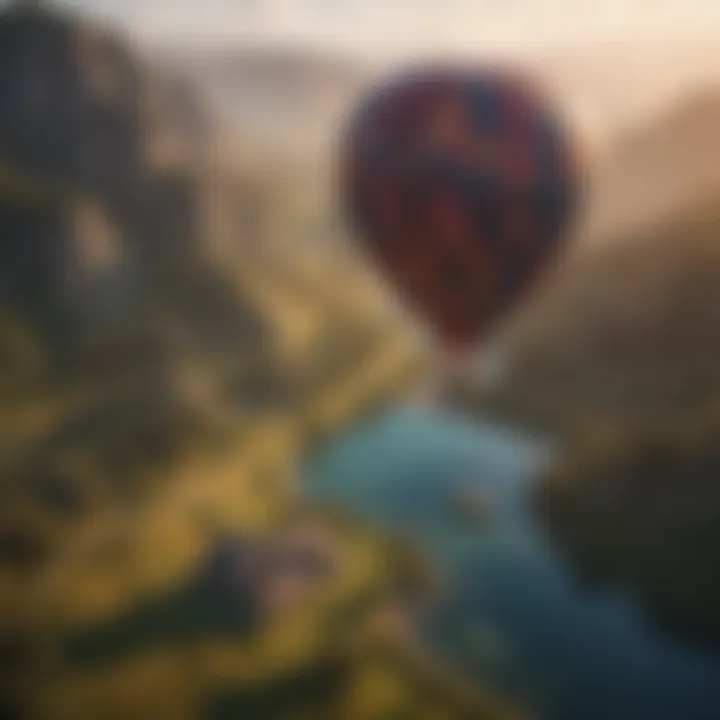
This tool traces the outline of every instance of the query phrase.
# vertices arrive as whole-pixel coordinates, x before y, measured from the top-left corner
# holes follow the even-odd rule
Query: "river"
[[[720,658],[684,646],[661,634],[623,592],[590,590],[578,584],[546,538],[530,504],[532,484],[552,455],[552,449],[522,434],[484,422],[467,420],[427,408],[395,410],[327,443],[305,466],[305,488],[309,497],[334,502],[380,528],[405,535],[428,553],[440,574],[447,579],[448,591],[422,630],[428,643],[448,664],[519,701],[535,717],[554,720],[716,720],[720,717]],[[471,523],[459,508],[458,497],[477,498],[488,518]]]

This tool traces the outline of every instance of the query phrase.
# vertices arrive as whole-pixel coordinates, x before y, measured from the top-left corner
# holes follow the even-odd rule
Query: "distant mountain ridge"
[[[720,86],[710,86],[703,90],[696,91],[671,106],[651,121],[630,131],[616,142],[597,171],[583,241],[605,242],[669,222],[681,215],[710,204],[720,196]]]
[[[349,55],[312,50],[305,48],[281,47],[272,48],[245,45],[238,47],[205,47],[188,51],[184,48],[160,48],[155,51],[157,58],[172,66],[193,67],[201,66],[210,67],[221,72],[237,72],[281,80],[306,78],[318,81],[345,81],[349,77],[361,74],[364,68],[363,62]]]
[[[350,56],[291,48],[237,47],[229,48],[194,48],[188,52],[175,48],[154,52],[158,63],[183,75],[214,110],[221,125],[229,128],[228,135],[242,135],[246,144],[265,154],[300,157],[304,161],[314,161],[328,156],[338,133],[338,125],[371,75],[366,65]]]
[[[591,193],[587,224],[580,232],[572,249],[507,326],[501,339],[506,365],[502,382],[492,389],[468,393],[469,405],[499,412],[512,420],[559,433],[572,433],[585,424],[640,425],[680,413],[693,412],[720,396],[720,346],[717,333],[720,303],[720,94],[711,88],[683,101],[620,141],[596,175],[595,196]]]

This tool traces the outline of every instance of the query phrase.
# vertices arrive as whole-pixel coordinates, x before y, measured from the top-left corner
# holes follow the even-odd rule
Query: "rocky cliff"
[[[228,280],[210,268],[198,153],[208,124],[201,107],[179,81],[156,76],[141,66],[127,41],[113,33],[86,27],[62,15],[19,5],[0,14],[0,263],[5,303],[37,329],[42,342],[57,361],[76,366],[112,361],[129,362],[129,355],[167,353],[170,331],[190,345],[236,347],[262,341],[264,321]]]
[[[419,355],[398,323],[391,322],[373,286],[340,251],[336,230],[312,197],[313,175],[280,173],[280,181],[259,167],[213,166],[204,151],[213,121],[181,77],[145,65],[126,38],[62,15],[25,6],[0,11],[0,503],[0,714],[4,717],[290,717],[360,718],[382,714],[386,695],[365,692],[366,675],[378,666],[393,690],[391,700],[412,715],[436,682],[393,651],[355,648],[353,636],[391,610],[404,563],[382,538],[317,511],[311,526],[329,537],[309,564],[340,547],[343,561],[307,584],[303,570],[297,599],[295,575],[277,571],[246,591],[290,610],[248,635],[243,610],[248,598],[234,591],[237,555],[213,574],[202,571],[222,537],[234,538],[230,545],[254,547],[258,532],[273,545],[297,505],[293,469],[300,449],[408,387]],[[434,695],[451,717],[470,717],[476,704],[441,683]]]

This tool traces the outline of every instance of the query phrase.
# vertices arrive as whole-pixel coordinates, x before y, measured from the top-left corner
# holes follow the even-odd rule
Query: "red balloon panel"
[[[370,94],[358,111],[348,137],[344,191],[347,207],[360,237],[389,279],[446,344],[461,346],[476,343],[517,300],[559,248],[577,194],[573,158],[561,123],[536,89],[522,77],[505,73],[445,69],[414,72],[386,83]]]

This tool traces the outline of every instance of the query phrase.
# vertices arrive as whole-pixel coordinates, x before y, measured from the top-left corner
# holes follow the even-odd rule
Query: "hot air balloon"
[[[476,349],[500,319],[519,301],[563,245],[577,196],[578,176],[576,154],[560,117],[537,86],[522,73],[492,69],[433,68],[417,69],[395,76],[371,90],[352,117],[345,141],[342,185],[345,208],[358,237],[401,296],[422,317],[446,350],[459,354]]]

